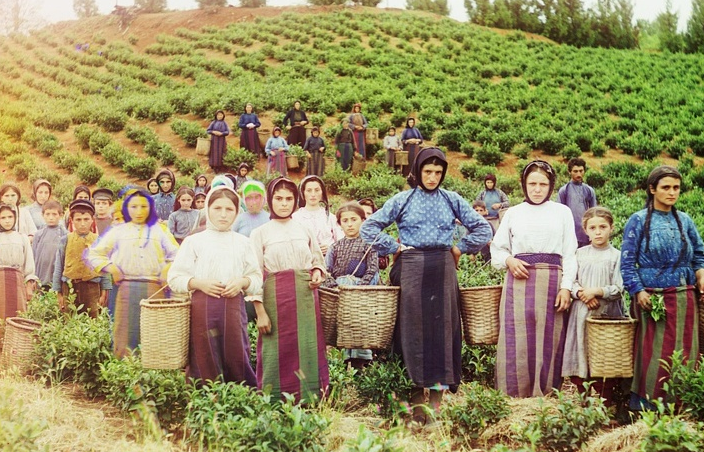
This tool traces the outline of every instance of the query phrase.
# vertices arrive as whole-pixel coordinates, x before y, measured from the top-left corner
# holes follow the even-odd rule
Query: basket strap
[[[168,287],[168,284],[166,284],[149,297],[148,296],[147,300],[151,300],[153,298],[158,294],[162,292],[162,291]]]
[[[372,243],[368,246],[364,254],[350,276],[354,276],[361,265],[366,259],[367,256],[376,242],[379,237],[380,237],[381,233],[381,231],[374,239]]]

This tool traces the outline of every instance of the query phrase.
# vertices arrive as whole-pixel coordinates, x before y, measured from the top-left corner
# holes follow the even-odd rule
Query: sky
[[[54,22],[75,19],[75,15],[73,11],[73,0],[35,0],[41,7],[40,15],[49,22]],[[657,15],[664,10],[665,0],[633,0],[635,19],[641,19],[654,20]],[[680,29],[685,29],[687,20],[691,11],[691,0],[672,0],[673,10],[679,13]],[[129,6],[133,5],[133,0],[96,0],[101,14],[108,14],[116,4],[123,6]],[[463,0],[449,0],[451,17],[462,21],[467,20]],[[197,9],[197,2],[193,0],[167,0],[168,9]],[[267,0],[267,6],[288,6],[306,4],[306,0]],[[405,6],[406,0],[382,0],[379,7],[401,8]],[[228,0],[232,5],[239,5],[239,0]],[[584,0],[587,5],[593,4],[595,0]]]

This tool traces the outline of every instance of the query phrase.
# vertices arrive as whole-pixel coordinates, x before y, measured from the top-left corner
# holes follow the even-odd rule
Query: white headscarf
[[[239,215],[240,198],[236,191],[231,187],[232,183],[228,178],[222,177],[226,180],[231,184],[224,183],[216,186],[210,190],[206,196],[205,205],[203,209],[206,221],[206,229],[209,229],[219,231],[215,225],[211,221],[209,217],[209,208],[211,196],[215,193],[221,190],[226,190],[235,195],[236,201],[234,202],[237,213]]]

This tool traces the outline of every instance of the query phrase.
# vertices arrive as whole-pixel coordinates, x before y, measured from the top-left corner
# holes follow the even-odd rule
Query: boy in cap
[[[93,270],[84,259],[85,251],[97,240],[98,235],[90,230],[94,221],[95,210],[93,205],[90,201],[82,200],[73,200],[69,207],[69,214],[74,230],[61,239],[57,250],[52,285],[52,289],[59,293],[60,306],[65,307],[64,299],[72,290],[75,294],[75,305],[81,307],[78,312],[87,312],[92,317],[97,317],[100,306],[105,306],[107,298],[107,291],[111,289],[111,285],[109,277]]]
[[[112,225],[113,219],[111,209],[113,202],[114,193],[109,188],[98,188],[93,191],[92,195],[95,212],[95,221],[99,236]]]

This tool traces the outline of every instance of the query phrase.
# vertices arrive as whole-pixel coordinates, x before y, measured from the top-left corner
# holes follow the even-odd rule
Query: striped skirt
[[[449,250],[405,250],[391,268],[390,278],[391,284],[401,288],[394,342],[395,351],[400,352],[411,379],[417,387],[435,387],[439,384],[448,386],[453,392],[461,382],[461,351],[462,343],[459,298],[459,290],[454,260]]]
[[[329,382],[329,372],[325,352],[325,343],[320,314],[320,309],[317,292],[309,288],[310,277],[308,271],[300,270],[287,270],[268,274],[265,281],[263,303],[272,325],[272,333],[259,336],[257,347],[257,385],[259,389],[268,389],[275,400],[283,393],[293,394],[297,400],[314,400],[326,392]]]
[[[160,285],[156,282],[146,281],[124,280],[112,288],[116,290],[114,319],[113,328],[113,350],[116,357],[121,358],[128,355],[131,350],[136,350],[140,343],[140,301],[149,297],[160,289]]]
[[[287,136],[287,143],[290,145],[296,145],[303,146],[306,140],[306,131],[305,126],[302,126],[292,126]]]
[[[211,135],[211,145],[209,157],[209,166],[215,169],[219,168],[223,166],[223,160],[226,150],[226,136],[219,136]]]
[[[277,150],[275,156],[268,156],[267,175],[275,173],[273,172],[278,172],[283,176],[287,176],[286,153]]]
[[[567,311],[558,313],[554,304],[559,291],[562,272],[560,265],[537,263],[526,268],[530,274],[529,279],[515,279],[511,273],[507,273],[500,304],[500,328],[496,361],[496,388],[513,397],[530,397],[548,395],[554,387],[560,389],[563,352],[565,343],[567,320]]]
[[[641,310],[637,303],[632,303],[639,322],[637,326],[634,354],[634,373],[631,391],[644,399],[652,399],[662,398],[666,396],[663,386],[669,374],[664,368],[660,360],[671,363],[670,358],[675,350],[682,350],[685,359],[698,360],[699,356],[698,323],[698,309],[695,290],[693,286],[684,286],[661,289],[645,289],[650,293],[657,293],[663,295],[666,313],[665,319],[655,322],[648,312]]]
[[[247,317],[244,300],[241,295],[234,298],[214,298],[200,291],[195,291],[192,296],[190,332],[189,364],[187,371],[189,378],[214,381],[220,379],[226,382],[243,382],[250,386],[256,386],[256,377],[249,361],[250,345],[247,330]]]
[[[316,175],[322,177],[324,174],[325,168],[324,153],[316,150],[312,151],[309,151],[311,155],[311,158],[307,158],[307,162],[306,175]]]
[[[258,157],[261,153],[261,144],[259,140],[259,136],[256,128],[252,129],[244,128],[241,129],[240,142],[241,147],[248,150]]]
[[[8,267],[0,267],[0,319],[4,319],[17,316],[18,312],[26,310],[26,302],[27,294],[22,273],[19,269]]]
[[[413,165],[414,160],[420,149],[420,144],[404,144],[403,150],[408,152],[408,165],[404,165],[402,169],[402,173],[405,177],[410,173],[410,169],[414,166]]]

